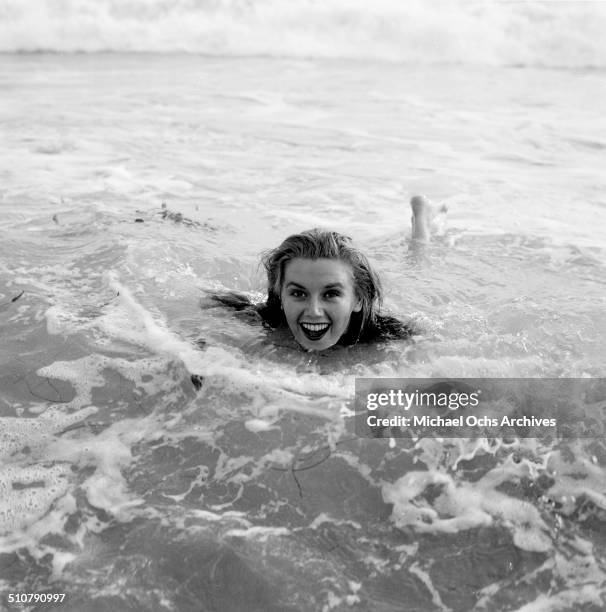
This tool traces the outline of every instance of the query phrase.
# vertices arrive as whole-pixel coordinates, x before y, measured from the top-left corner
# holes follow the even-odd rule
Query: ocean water
[[[603,377],[606,370],[605,153],[606,148],[604,2],[452,3],[292,3],[262,2],[73,2],[1,3],[0,128],[2,134],[0,211],[0,609],[55,610],[382,611],[597,611],[606,607],[606,450],[603,436],[552,441],[532,438],[387,440],[358,438],[353,429],[353,384],[357,377]],[[236,289],[261,300],[265,286],[258,255],[291,233],[318,225],[347,233],[366,251],[384,281],[387,309],[420,330],[413,341],[339,350],[323,355],[304,353],[204,300],[209,291]],[[419,192],[450,208],[436,239],[420,259],[409,252],[410,196]],[[9,593],[66,593],[64,603],[11,605]]]

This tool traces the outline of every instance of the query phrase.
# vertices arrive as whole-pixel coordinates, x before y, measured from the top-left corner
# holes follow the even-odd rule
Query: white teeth
[[[330,324],[328,323],[301,323],[301,326],[305,329],[312,332],[317,332],[326,330],[328,328]]]

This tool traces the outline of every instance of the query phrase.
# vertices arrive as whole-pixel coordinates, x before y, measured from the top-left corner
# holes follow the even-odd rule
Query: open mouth
[[[303,333],[309,340],[316,341],[321,339],[327,332],[332,325],[329,323],[299,323],[301,330],[302,328]]]

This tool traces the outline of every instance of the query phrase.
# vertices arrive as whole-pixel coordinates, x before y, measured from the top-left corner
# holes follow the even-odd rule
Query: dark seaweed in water
[[[10,301],[2,303],[0,303],[0,311],[7,309],[9,307],[15,302],[23,296],[25,292],[23,289],[19,294],[13,297]]]
[[[191,378],[192,383],[197,391],[201,389],[204,382],[204,377],[200,375],[196,374],[191,374]]]
[[[152,213],[143,213],[143,211],[136,211],[141,214],[147,214],[148,219],[159,219],[173,222],[188,227],[196,229],[202,229],[206,231],[215,232],[217,231],[217,227],[207,222],[202,222],[191,219],[185,216],[181,212],[170,210],[167,207],[166,203],[163,203],[160,210]],[[145,216],[139,216],[134,219],[134,223],[145,223]]]

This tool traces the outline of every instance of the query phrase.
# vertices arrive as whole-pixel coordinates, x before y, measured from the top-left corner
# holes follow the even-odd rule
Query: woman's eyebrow
[[[323,286],[323,290],[332,289],[336,288],[339,289],[344,289],[344,284],[338,281],[334,281],[336,282],[329,283]],[[307,290],[305,286],[298,283],[294,281],[290,281],[286,283],[285,287],[294,287],[302,289]]]

